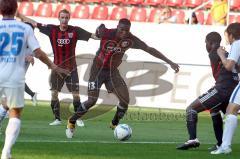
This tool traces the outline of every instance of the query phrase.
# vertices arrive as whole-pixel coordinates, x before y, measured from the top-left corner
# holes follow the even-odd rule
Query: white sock
[[[230,147],[231,145],[232,140],[235,130],[237,126],[237,123],[238,119],[236,115],[230,114],[226,116],[225,124],[223,133],[222,144],[221,146],[224,148]]]
[[[20,131],[21,121],[20,119],[16,118],[10,118],[5,132],[5,142],[2,152],[2,156],[1,158],[9,157],[11,153],[11,149],[15,142],[17,138]]]

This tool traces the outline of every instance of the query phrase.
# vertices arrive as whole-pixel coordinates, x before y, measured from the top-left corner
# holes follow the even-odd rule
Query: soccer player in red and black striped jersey
[[[54,63],[58,66],[68,70],[72,73],[68,76],[64,75],[60,76],[52,71],[50,79],[51,89],[52,93],[51,106],[53,113],[55,116],[55,120],[48,125],[57,125],[61,124],[60,113],[60,105],[58,97],[58,92],[60,92],[65,82],[68,89],[72,93],[73,97],[73,102],[74,110],[76,111],[78,106],[82,104],[80,103],[79,88],[79,81],[75,56],[75,51],[77,40],[81,40],[88,41],[90,37],[96,39],[95,34],[90,33],[87,31],[79,27],[68,25],[70,18],[70,11],[64,9],[59,12],[58,18],[60,22],[60,25],[46,25],[38,23],[31,19],[19,14],[18,15],[23,21],[27,21],[31,23],[35,26],[39,28],[40,32],[48,36],[50,40],[53,51],[54,57]]]
[[[197,132],[196,134],[197,127],[198,113],[199,113],[205,110],[210,110],[215,136],[218,143],[208,150],[216,150],[220,146],[222,142],[223,130],[223,123],[222,118],[220,112],[221,111],[225,114],[229,101],[230,97],[234,89],[238,83],[238,74],[231,71],[226,70],[223,65],[220,58],[217,53],[217,50],[220,46],[221,41],[221,37],[219,33],[215,32],[210,32],[206,37],[206,48],[209,54],[212,71],[213,76],[216,82],[214,86],[205,93],[199,97],[188,106],[186,110],[187,129],[189,134],[189,140],[183,144],[179,145],[176,149],[183,150],[187,150],[191,148],[199,147],[200,143],[197,137]]]
[[[101,39],[100,46],[93,61],[93,64],[91,68],[89,81],[88,86],[88,100],[83,103],[81,107],[79,107],[77,111],[73,116],[69,118],[66,134],[68,138],[72,137],[75,126],[76,121],[90,109],[97,101],[102,84],[104,84],[109,92],[113,93],[117,96],[119,100],[119,104],[117,106],[117,110],[109,127],[114,128],[119,124],[120,119],[122,119],[128,108],[129,100],[129,94],[128,89],[124,81],[119,72],[118,67],[121,64],[123,55],[129,48],[138,49],[145,51],[153,56],[162,60],[169,64],[174,71],[179,72],[179,66],[175,63],[170,60],[166,57],[160,52],[154,48],[149,46],[130,32],[131,22],[127,19],[120,19],[120,20],[116,29],[108,29],[102,24],[97,30],[96,35]]]

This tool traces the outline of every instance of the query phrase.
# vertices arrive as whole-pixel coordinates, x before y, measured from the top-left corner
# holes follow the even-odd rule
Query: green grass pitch
[[[229,155],[221,155],[216,156],[210,155],[207,149],[215,143],[211,119],[208,112],[200,113],[198,125],[198,137],[202,145],[198,149],[194,149],[187,151],[180,151],[175,148],[178,144],[182,143],[187,140],[187,134],[185,124],[185,120],[184,111],[178,111],[157,109],[135,108],[130,108],[128,113],[122,122],[130,125],[133,130],[133,135],[131,139],[126,142],[119,142],[114,139],[112,130],[108,128],[110,122],[115,111],[115,108],[112,110],[100,116],[85,121],[85,128],[77,127],[76,132],[73,139],[67,139],[65,136],[66,120],[63,120],[63,124],[60,126],[51,126],[47,125],[53,120],[53,117],[48,103],[41,103],[36,107],[31,106],[31,105],[28,101],[23,113],[21,132],[16,144],[14,146],[12,152],[13,159],[146,159],[209,159],[220,159],[225,158],[232,159],[236,159],[240,157],[240,140],[239,127],[236,132],[233,141],[233,153]],[[0,136],[0,147],[3,148],[4,134],[4,130],[8,121],[5,120],[1,129],[2,133]]]

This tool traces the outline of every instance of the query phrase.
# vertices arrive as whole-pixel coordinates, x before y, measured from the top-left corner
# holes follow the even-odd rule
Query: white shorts
[[[231,95],[229,102],[230,103],[232,103],[240,105],[240,82],[235,88]]]
[[[15,108],[20,108],[24,107],[24,88],[25,90],[24,86],[22,87],[13,88],[5,87],[0,87],[0,97],[5,96],[7,100],[7,106],[10,108],[8,109]]]

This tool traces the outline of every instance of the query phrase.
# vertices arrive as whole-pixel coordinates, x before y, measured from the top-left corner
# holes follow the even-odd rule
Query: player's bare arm
[[[94,33],[92,33],[91,36],[92,39],[96,40],[100,40],[100,38]]]
[[[36,49],[35,51],[34,49],[35,57],[37,58],[48,66],[48,68],[52,69],[52,70],[57,72],[58,74],[62,74],[62,73],[67,75],[71,73],[67,70],[61,68],[54,64],[41,49]]]
[[[222,63],[224,66],[228,71],[232,71],[232,70],[235,66],[236,62],[232,60],[227,59],[225,55],[227,53],[225,49],[223,48],[225,47],[219,47],[217,51],[218,54],[222,62]]]
[[[145,48],[144,51],[145,51],[152,55],[153,56],[162,60],[169,64],[171,67],[175,72],[175,73],[179,72],[179,65],[173,62],[162,54],[162,53],[155,49],[156,48],[150,47],[149,46]]]
[[[34,20],[25,16],[18,12],[16,13],[16,17],[20,18],[21,20],[22,21],[31,23],[34,27],[37,27],[37,22]]]

